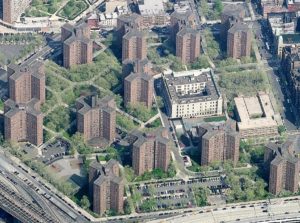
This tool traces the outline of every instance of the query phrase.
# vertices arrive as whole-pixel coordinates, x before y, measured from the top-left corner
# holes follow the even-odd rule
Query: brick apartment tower
[[[142,73],[132,73],[124,79],[124,101],[125,105],[130,105],[128,104],[134,105],[138,103],[141,103],[150,108],[152,107],[153,97],[154,82],[152,76],[148,74]]]
[[[152,69],[152,65],[150,61],[146,58],[142,60],[124,60],[122,63],[122,74],[125,78],[126,77],[133,72],[134,73],[142,73],[151,74],[153,73]]]
[[[61,28],[61,40],[63,44],[63,63],[64,67],[69,68],[75,65],[92,63],[93,55],[93,42],[90,38],[90,27],[85,23],[83,22],[75,27],[67,23]]]
[[[299,181],[300,161],[295,152],[296,143],[298,136],[293,138],[289,138],[285,143],[281,144],[270,143],[266,145],[265,150],[264,160],[266,164],[269,168],[269,192],[276,195],[280,193],[283,190],[287,190],[293,193],[297,192],[299,187],[298,185]]]
[[[10,99],[5,102],[4,113],[4,124],[5,126],[4,131],[4,135],[5,139],[15,142],[27,141],[37,146],[41,145],[43,142],[43,115],[40,111],[40,101],[35,98],[25,103],[17,103]]]
[[[235,25],[231,27],[228,31],[227,40],[227,53],[228,57],[233,57],[231,58],[239,59],[242,57],[250,57],[251,53],[251,31],[248,26],[247,24],[241,23],[236,23]]]
[[[225,124],[218,126],[214,126],[210,124],[205,123],[197,127],[197,132],[199,136],[199,146],[201,150],[201,165],[208,165],[216,161],[220,161],[222,162],[228,160],[233,160],[234,165],[238,162],[239,156],[239,146],[240,138],[238,134],[235,129],[235,122],[229,120]]]
[[[12,23],[16,22],[21,15],[30,4],[31,2],[31,0],[2,0],[2,4],[3,10],[2,12],[3,16],[3,21],[8,23]]]
[[[9,95],[10,99],[5,102],[4,113],[4,136],[6,140],[15,141],[13,142],[27,141],[37,146],[41,145],[43,141],[43,116],[40,110],[40,104],[45,101],[45,80],[44,65],[37,62],[30,66],[24,65],[9,65],[7,73],[8,73]]]
[[[176,56],[180,59],[183,64],[186,64],[194,62],[200,55],[200,40],[201,42],[200,32],[194,29],[186,27],[184,27],[177,33],[176,38]]]
[[[151,171],[156,168],[160,168],[166,172],[170,163],[170,150],[169,143],[168,134],[167,130],[162,128],[154,133],[150,133],[144,134],[140,132],[136,132],[132,134],[136,139],[132,146],[132,164],[134,171],[136,175],[141,175],[147,171]]]
[[[112,143],[115,137],[116,119],[116,110],[115,112],[116,107],[114,99],[112,96],[106,96],[100,100],[96,95],[94,95],[87,97],[81,97],[76,101],[77,115],[77,131],[83,134],[85,140],[88,141],[95,139],[104,139],[110,143]]]
[[[192,11],[187,11],[183,13],[181,13],[174,11],[171,15],[170,21],[171,23],[171,38],[174,42],[175,44],[177,34],[181,29],[185,27],[189,27],[195,29],[196,29],[196,18]]]
[[[35,63],[31,66],[23,65],[17,65],[13,64],[9,66],[7,71],[8,75],[9,91],[9,98],[17,103],[26,103],[33,98],[39,99],[41,103],[45,103],[45,76],[44,65],[41,63]]]
[[[245,17],[245,10],[243,6],[237,5],[228,5],[226,6],[225,6],[221,15],[221,33],[222,39],[225,44],[227,43],[227,35],[228,31],[234,24],[238,23],[243,22],[243,18]]]
[[[122,61],[127,60],[141,60],[146,59],[147,55],[147,39],[144,33],[143,32],[136,29],[132,29],[126,33],[123,37],[122,42]]]
[[[124,199],[123,201],[124,189],[124,183],[123,179],[119,176],[119,163],[114,160],[110,160],[107,164],[103,165],[99,163],[95,162],[91,163],[89,170],[89,192],[91,197],[93,201],[93,211],[98,214],[102,215],[106,211],[110,210],[114,210],[119,213],[123,213]]]
[[[120,15],[117,19],[117,25],[116,30],[119,41],[122,41],[122,37],[131,29],[135,29],[142,30],[143,26],[143,18],[141,15],[134,13],[132,14],[128,14]]]

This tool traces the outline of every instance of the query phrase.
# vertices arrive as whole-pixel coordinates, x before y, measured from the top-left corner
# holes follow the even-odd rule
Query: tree
[[[81,198],[80,203],[80,205],[83,209],[88,210],[90,206],[90,202],[87,196],[85,195]]]
[[[163,97],[157,96],[156,99],[156,103],[159,109],[160,107],[160,109],[164,108],[164,102],[162,98]]]
[[[210,67],[210,65],[206,57],[207,56],[199,56],[196,61],[191,64],[192,69],[199,69],[206,68]]]
[[[218,14],[218,16],[220,16],[223,10],[223,4],[221,0],[216,0],[215,3],[214,7]]]
[[[131,214],[131,208],[130,203],[132,203],[131,198],[127,198],[124,203],[124,213],[127,215]]]
[[[281,136],[286,130],[285,126],[284,125],[280,125],[279,127],[278,125],[278,131]]]
[[[207,197],[209,194],[209,190],[208,188],[200,187],[198,188],[194,188],[194,191],[196,203],[197,206],[206,206],[207,204]]]

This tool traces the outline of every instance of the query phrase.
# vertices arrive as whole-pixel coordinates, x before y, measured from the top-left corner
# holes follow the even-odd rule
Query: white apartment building
[[[172,118],[189,118],[221,115],[222,113],[223,101],[213,77],[213,71],[209,68],[205,69],[185,71],[179,72],[165,72],[163,75],[163,80],[164,98],[166,102],[167,111],[168,115]]]

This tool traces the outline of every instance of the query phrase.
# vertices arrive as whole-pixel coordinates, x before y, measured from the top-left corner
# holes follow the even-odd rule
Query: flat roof
[[[277,122],[274,119],[275,114],[274,109],[269,96],[268,94],[261,92],[256,96],[252,97],[244,97],[242,96],[234,98],[235,103],[236,107],[240,120],[240,122],[238,122],[238,127],[240,130],[247,129],[263,127],[277,126]]]
[[[189,103],[194,103],[204,101],[218,100],[221,96],[219,92],[216,84],[213,78],[213,74],[211,68],[206,68],[208,69],[193,70],[177,72],[169,72],[163,74],[163,78],[165,86],[168,92],[169,97],[172,103],[184,104]],[[205,85],[203,92],[182,95],[176,91],[176,87],[183,85],[192,84],[196,84],[201,83]]]
[[[165,13],[164,9],[163,0],[139,0],[138,3],[139,10],[142,16],[143,15],[155,15]]]

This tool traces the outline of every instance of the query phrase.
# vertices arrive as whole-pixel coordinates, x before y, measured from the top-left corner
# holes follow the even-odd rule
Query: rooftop
[[[274,111],[269,95],[265,93],[261,92],[256,96],[254,97],[242,97],[244,96],[234,98],[235,103],[236,107],[240,120],[240,122],[238,122],[238,127],[240,130],[260,127],[277,126],[277,122],[274,119],[275,114]]]
[[[178,36],[182,36],[186,34],[196,35],[199,34],[200,36],[200,32],[197,30],[189,27],[185,27],[181,29],[177,34]]]
[[[299,44],[300,40],[300,33],[297,33],[293,34],[285,34],[281,35],[282,41],[285,44]]]
[[[232,16],[233,17],[240,18],[241,16],[241,14],[245,14],[245,9],[243,5],[241,4],[228,4],[227,6],[226,4],[223,10],[222,15]]]
[[[167,89],[168,94],[170,99],[173,103],[183,104],[190,103],[205,101],[216,100],[220,98],[221,96],[219,92],[216,84],[213,77],[213,71],[209,68],[205,69],[176,72],[168,72],[170,73],[165,72],[163,75],[164,83]],[[192,84],[199,84],[203,87],[196,91],[191,91],[186,94],[178,90],[182,86],[189,85]]]
[[[300,152],[300,135],[296,135],[288,138],[287,141],[281,144],[273,143],[271,142],[266,145],[267,148],[273,151],[275,157],[271,162],[271,164],[276,165],[280,164],[283,161],[288,161],[292,163],[300,162],[298,161],[300,160],[296,157]]]
[[[139,0],[138,3],[138,7],[141,15],[145,16],[152,15],[156,15],[163,14],[165,13],[164,9],[163,0]]]
[[[147,81],[151,80],[152,78],[152,76],[148,74],[142,73],[132,73],[126,77],[125,80],[128,81],[132,81],[139,78],[140,79]]]
[[[229,33],[242,32],[246,32],[250,31],[250,29],[248,25],[249,24],[243,23],[235,23],[228,31]]]
[[[40,103],[38,99],[34,98],[29,101],[30,102],[24,103],[20,103],[18,104],[14,101],[10,99],[9,98],[6,102],[5,100],[5,107],[11,108],[5,113],[6,118],[7,117],[12,117],[16,114],[20,112],[25,112],[34,116],[37,116],[42,114],[38,109],[37,111],[36,106]]]
[[[44,66],[43,63],[39,62],[34,62],[33,64],[29,65],[25,62],[24,63],[20,65],[12,64],[9,65],[9,70],[10,68],[13,72],[10,76],[9,78],[15,80],[16,80],[23,75],[31,75],[39,79],[41,79],[45,78],[45,74],[43,70]]]
[[[113,96],[108,95],[101,99],[99,99],[97,95],[91,95],[87,97],[81,96],[83,97],[78,98],[76,102],[81,104],[81,108],[76,111],[81,114],[84,114],[88,112],[93,109],[104,109],[110,111],[114,111],[115,109],[115,104]]]

